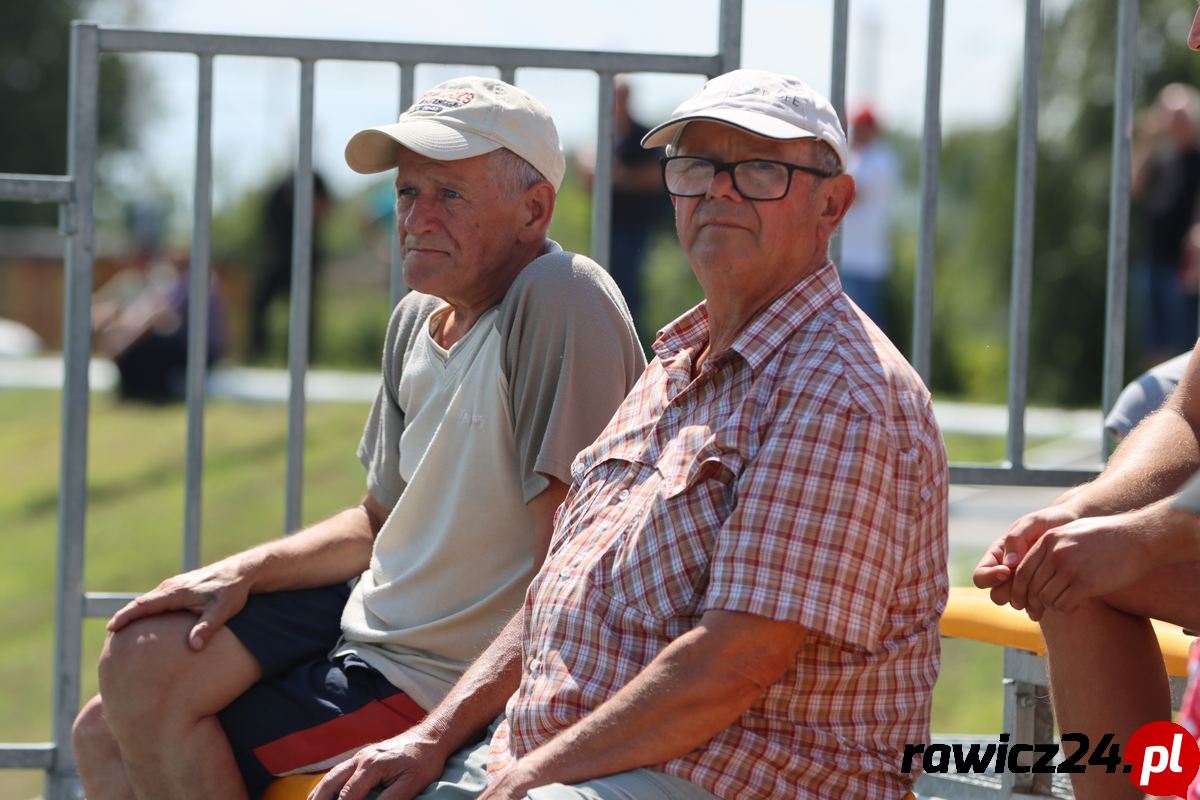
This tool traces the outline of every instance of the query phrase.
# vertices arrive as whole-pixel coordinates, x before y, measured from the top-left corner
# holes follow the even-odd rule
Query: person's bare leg
[[[75,759],[86,797],[90,800],[134,800],[134,794],[127,777],[118,744],[104,716],[100,697],[96,696],[83,706],[72,727],[72,737]]]
[[[258,662],[228,629],[221,629],[199,653],[189,650],[185,639],[196,618],[186,613],[172,613],[140,620],[109,637],[101,657],[99,674],[104,716],[118,743],[127,776],[136,797],[142,800],[202,798],[245,799],[246,791],[227,738],[215,715],[257,681],[261,673]]]
[[[1191,564],[1157,571],[1141,583],[1103,599],[1090,600],[1068,616],[1047,612],[1040,624],[1047,643],[1052,698],[1060,731],[1085,733],[1094,749],[1105,733],[1115,734],[1114,742],[1123,746],[1135,729],[1151,721],[1169,719],[1171,711],[1169,689],[1161,653],[1148,618],[1158,618],[1191,628],[1200,625],[1200,565]],[[1071,777],[1076,796],[1103,800],[1125,798],[1140,800],[1143,796],[1122,773],[1108,774],[1102,768],[1092,767]]]

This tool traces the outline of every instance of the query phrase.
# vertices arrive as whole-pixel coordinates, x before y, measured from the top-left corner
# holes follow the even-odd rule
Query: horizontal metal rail
[[[0,173],[0,200],[27,202],[45,202],[66,203],[70,201],[74,185],[70,176],[50,176]]]
[[[1098,470],[1087,470],[1052,468],[1036,468],[1008,466],[992,466],[950,465],[950,483],[956,485],[979,485],[1025,487],[1071,487],[1094,479],[1098,474]]]
[[[294,58],[314,61],[327,60],[483,65],[504,69],[529,68],[588,70],[604,72],[646,72],[716,74],[723,68],[720,55],[682,55],[603,51],[524,48],[277,37],[176,32],[104,27],[100,31],[100,48],[107,52],[170,52],[187,54]]]
[[[4,746],[0,751],[0,769],[19,769],[42,770],[48,769],[53,765],[56,749],[55,745],[51,743],[12,743]]]
[[[114,615],[118,610],[139,595],[135,593],[89,592],[84,595],[83,610],[83,616],[90,618],[108,618]]]

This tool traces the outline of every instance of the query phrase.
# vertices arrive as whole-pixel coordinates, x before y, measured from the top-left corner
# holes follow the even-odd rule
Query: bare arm
[[[485,729],[503,710],[509,698],[519,687],[522,665],[523,612],[518,611],[493,642],[473,664],[439,705],[419,724],[400,735],[363,749],[352,758],[330,771],[310,796],[313,800],[352,800],[365,797],[376,785],[387,784],[386,798],[412,798],[439,775],[446,760]],[[527,504],[534,517],[535,563],[540,565],[548,549],[555,513],[567,491],[566,484],[551,478],[550,485]]]
[[[748,614],[713,610],[705,613],[697,627],[672,642],[642,672],[594,712],[522,759],[479,799],[523,798],[529,789],[552,783],[574,784],[593,778],[660,763],[690,752],[730,725],[759,699],[794,663],[796,655],[807,638],[805,627]]]
[[[439,776],[450,756],[475,738],[503,711],[508,699],[518,688],[521,672],[522,612],[519,611],[458,682],[447,696],[424,720],[400,735],[363,748],[350,759],[331,769],[309,796],[309,800],[361,800],[380,784],[388,787],[382,797],[388,800],[406,800],[415,796]]]
[[[1101,475],[1090,483],[1067,492],[1055,504],[1017,519],[1005,535],[992,544],[976,568],[974,578],[977,586],[991,589],[993,601],[1002,604],[1012,600],[1012,576],[1030,549],[1046,532],[1080,519],[1121,514],[1142,508],[1171,495],[1200,467],[1200,346],[1198,342],[1182,380],[1162,409],[1148,417],[1123,440]],[[1022,595],[1014,605],[1023,608],[1026,600]]]
[[[373,540],[390,510],[368,495],[359,506],[347,509],[303,531],[258,546],[205,567],[167,579],[153,590],[137,598],[116,613],[108,623],[108,630],[113,633],[140,618],[170,611],[189,610],[200,617],[189,635],[189,645],[196,650],[201,649],[224,623],[241,609],[250,593],[316,587],[348,580],[361,573],[369,563]]]
[[[1161,409],[1148,417],[1123,440],[1100,476],[1093,482],[1070,494],[1065,500],[1082,516],[1093,516],[1131,511],[1162,499],[1174,493],[1200,466],[1200,343],[1191,356],[1181,382]]]

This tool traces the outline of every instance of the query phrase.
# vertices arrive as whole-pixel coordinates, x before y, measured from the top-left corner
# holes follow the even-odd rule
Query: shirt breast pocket
[[[711,557],[717,533],[734,507],[733,487],[738,470],[736,455],[709,449],[671,471],[669,467],[655,475],[658,485],[641,516],[629,521],[616,553],[611,576],[616,599],[664,622],[682,617],[689,622],[683,630],[690,628],[707,587]]]

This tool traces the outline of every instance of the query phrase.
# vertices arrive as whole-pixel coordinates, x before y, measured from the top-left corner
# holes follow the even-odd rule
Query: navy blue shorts
[[[245,608],[226,624],[260,663],[264,676],[217,716],[230,742],[250,798],[258,799],[275,776],[319,771],[332,766],[365,745],[398,734],[423,718],[426,712],[376,670],[354,656],[328,657],[340,637],[340,617],[350,590],[345,584],[323,588],[251,595]]]

